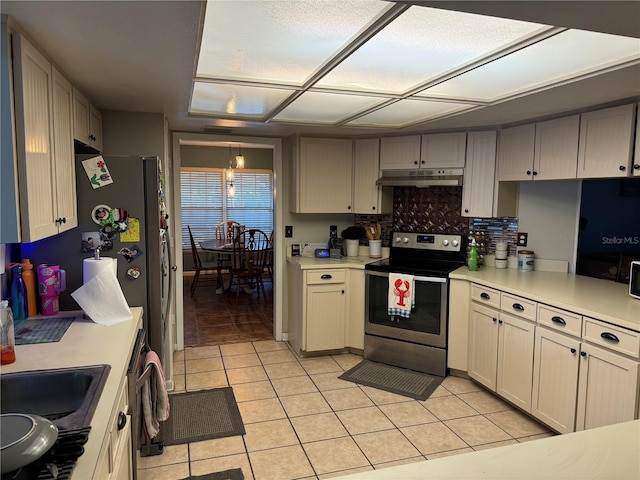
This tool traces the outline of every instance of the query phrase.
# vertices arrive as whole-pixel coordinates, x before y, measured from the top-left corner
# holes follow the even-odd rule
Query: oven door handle
[[[442,283],[447,283],[448,278],[436,277],[414,276],[414,281],[419,282]],[[386,272],[370,271],[365,270],[365,275],[370,275],[388,278],[390,274]]]

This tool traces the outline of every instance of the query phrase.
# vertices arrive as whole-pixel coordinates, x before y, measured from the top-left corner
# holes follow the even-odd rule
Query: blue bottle
[[[25,284],[22,275],[22,266],[17,265],[12,268],[13,279],[11,286],[11,303],[14,320],[22,320],[27,318],[27,294]]]

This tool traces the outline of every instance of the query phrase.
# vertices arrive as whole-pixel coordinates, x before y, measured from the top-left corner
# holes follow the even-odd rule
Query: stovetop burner
[[[14,471],[2,475],[0,480],[66,480],[70,479],[77,460],[84,452],[84,445],[87,441],[91,427],[77,429],[59,430],[57,439],[52,448],[39,459],[33,463]]]
[[[374,262],[366,265],[364,269],[373,271],[402,273],[415,275],[435,277],[447,277],[449,273],[465,264],[466,254],[466,236],[455,234],[439,234],[404,232],[394,232],[391,237],[390,253],[389,258]]]

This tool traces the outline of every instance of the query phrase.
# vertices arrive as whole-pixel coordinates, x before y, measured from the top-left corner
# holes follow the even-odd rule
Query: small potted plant
[[[351,257],[358,256],[360,240],[364,238],[366,233],[363,227],[351,226],[342,231],[342,237],[344,241],[346,256]]]

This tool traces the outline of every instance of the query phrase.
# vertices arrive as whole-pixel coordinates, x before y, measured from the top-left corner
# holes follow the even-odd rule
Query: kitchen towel
[[[159,422],[165,421],[169,418],[170,410],[169,400],[164,372],[158,355],[154,351],[150,351],[146,354],[145,361],[145,372],[151,368],[149,375],[143,384],[141,389],[144,424],[144,428],[147,438],[154,438],[159,432]]]
[[[410,317],[411,310],[415,305],[414,280],[414,275],[391,273],[389,275],[388,304],[388,314],[391,316],[400,316],[406,318]]]
[[[73,292],[71,295],[90,319],[97,323],[105,325],[110,325],[129,320],[132,318],[131,312],[116,276],[112,268],[107,267],[100,269],[98,273],[82,286]]]

